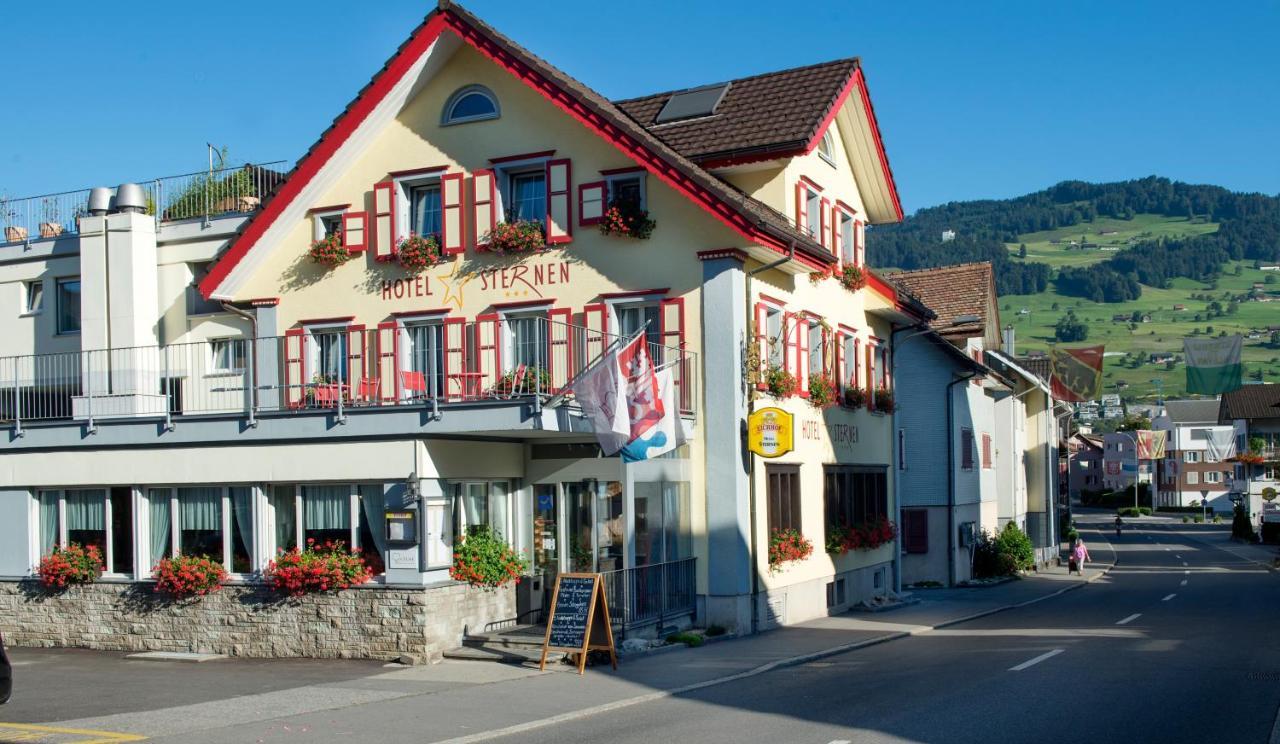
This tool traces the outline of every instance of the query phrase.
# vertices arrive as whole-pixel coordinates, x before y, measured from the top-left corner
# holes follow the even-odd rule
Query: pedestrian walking
[[[1083,568],[1085,561],[1090,559],[1090,554],[1082,539],[1077,538],[1071,552],[1069,559],[1069,574],[1074,571],[1083,576]]]

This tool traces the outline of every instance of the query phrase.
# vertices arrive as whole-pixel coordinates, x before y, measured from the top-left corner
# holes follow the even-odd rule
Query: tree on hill
[[[1127,431],[1148,430],[1152,427],[1150,419],[1139,414],[1126,414],[1116,428],[1117,432]]]
[[[1025,243],[1021,243],[1018,254],[1019,258],[1024,259],[1027,257],[1028,253],[1027,247]]]
[[[1089,329],[1087,324],[1076,316],[1073,310],[1069,309],[1066,315],[1062,316],[1055,326],[1055,338],[1061,342],[1074,342],[1087,340]]]

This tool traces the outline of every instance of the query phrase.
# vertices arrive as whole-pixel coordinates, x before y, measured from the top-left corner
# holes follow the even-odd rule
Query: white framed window
[[[1186,480],[1187,484],[1192,485],[1199,484],[1200,480],[1200,475],[1198,471],[1188,471],[1186,474]]]
[[[839,223],[838,227],[840,236],[841,254],[840,258],[843,264],[857,265],[856,223],[853,217],[843,210],[837,210]]]
[[[461,535],[469,534],[482,527],[487,527],[505,539],[510,544],[514,544],[515,532],[511,505],[512,493],[507,481],[470,480],[453,483],[453,491],[456,504],[455,512],[456,524],[454,534]]]
[[[210,339],[209,344],[211,358],[210,369],[215,374],[241,374],[246,367],[247,341],[241,338],[226,337]]]
[[[1199,451],[1186,451],[1184,454],[1184,463],[1195,464],[1201,462]]]
[[[1222,474],[1217,471],[1209,471],[1205,473],[1205,483],[1217,484],[1222,482]]]
[[[439,174],[423,176],[408,176],[396,179],[394,183],[398,193],[396,201],[397,210],[396,219],[397,232],[396,241],[402,240],[412,234],[425,237],[434,235],[438,238],[442,230],[443,219],[441,181]]]
[[[641,172],[610,175],[605,177],[607,188],[607,203],[612,204],[620,202],[634,202],[642,210],[647,210],[647,194],[645,174]]]
[[[824,133],[817,149],[818,155],[829,164],[835,166],[834,153],[834,146],[833,137],[829,128]]]
[[[805,195],[806,201],[806,222],[805,229],[810,236],[818,240],[823,240],[822,235],[822,208],[820,194],[814,190],[806,189]]]
[[[22,315],[35,315],[41,313],[43,309],[43,290],[44,284],[42,280],[23,282]]]
[[[540,166],[536,169],[504,169],[499,172],[499,178],[504,222],[522,221],[541,222],[546,220],[547,199],[545,166]]]
[[[859,363],[858,356],[858,342],[856,336],[850,333],[845,333],[842,337],[841,342],[843,346],[843,369],[841,373],[845,379],[840,380],[843,389],[858,387],[857,371]]]
[[[401,328],[401,372],[413,373],[405,377],[400,387],[401,395],[407,398],[443,396],[445,390],[444,373],[444,354],[443,315],[435,317],[405,321]]]
[[[130,576],[134,574],[133,525],[134,491],[132,487],[112,488],[90,488],[38,491],[37,496],[38,545],[41,557],[50,554],[56,545],[65,546],[71,543],[98,548],[102,556],[105,575]]]
[[[658,300],[633,300],[611,301],[607,303],[611,314],[611,328],[616,328],[620,336],[629,337],[643,330],[651,351],[657,346],[661,345],[661,329],[660,306]]]
[[[338,484],[273,484],[268,491],[271,520],[271,540],[274,550],[290,550],[341,542],[345,548],[354,548],[361,555],[375,577],[384,573],[386,552],[384,487],[382,483],[342,483]]]
[[[783,335],[784,327],[784,314],[782,309],[770,305],[765,307],[765,327],[764,331],[767,354],[767,362],[770,367],[780,368],[784,367],[786,340]]]
[[[811,318],[807,321],[808,347],[809,356],[808,367],[810,377],[827,374],[824,334],[824,330],[820,321]]]
[[[547,338],[547,314],[545,309],[506,313],[502,315],[503,341],[504,346],[502,360],[505,373],[523,366],[529,369],[546,368]]]
[[[312,214],[313,240],[318,241],[341,232],[344,210],[338,209],[336,210],[320,211]]]
[[[460,89],[450,96],[443,109],[441,121],[441,125],[449,125],[500,118],[501,113],[498,99],[489,89],[481,85],[469,85]]]
[[[58,335],[69,335],[81,333],[81,284],[79,276],[56,279],[56,300],[57,308],[56,331]]]
[[[305,327],[309,342],[307,345],[310,365],[314,382],[334,383],[347,378],[346,366],[348,357],[348,324],[339,324],[311,325]]]
[[[258,569],[253,554],[255,488],[247,485],[226,486],[204,485],[205,486],[152,487],[147,490],[150,529],[148,551],[153,567],[160,559],[174,555],[203,556],[219,562],[231,574],[244,575]]]

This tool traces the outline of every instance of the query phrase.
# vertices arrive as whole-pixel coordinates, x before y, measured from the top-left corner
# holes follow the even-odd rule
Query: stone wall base
[[[49,593],[35,581],[0,582],[0,629],[9,645],[24,647],[74,647],[115,651],[160,651],[214,653],[253,658],[307,657],[392,660],[407,654],[420,661],[437,661],[445,650],[459,645],[465,631],[481,632],[487,623],[515,617],[515,590],[511,587],[488,591],[457,583],[422,589],[367,587],[287,599],[259,585],[227,586],[209,596],[173,602],[154,594],[152,583],[97,583]]]

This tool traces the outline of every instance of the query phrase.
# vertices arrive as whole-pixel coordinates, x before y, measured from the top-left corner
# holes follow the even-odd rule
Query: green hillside
[[[1099,217],[1092,222],[1020,235],[1018,243],[1005,243],[1012,257],[1017,257],[1021,244],[1027,247],[1027,261],[1038,261],[1054,267],[1088,265],[1102,261],[1140,241],[1208,234],[1217,231],[1219,224],[1199,218],[1191,219],[1184,216],[1168,216],[1152,214],[1137,214],[1131,220]]]

